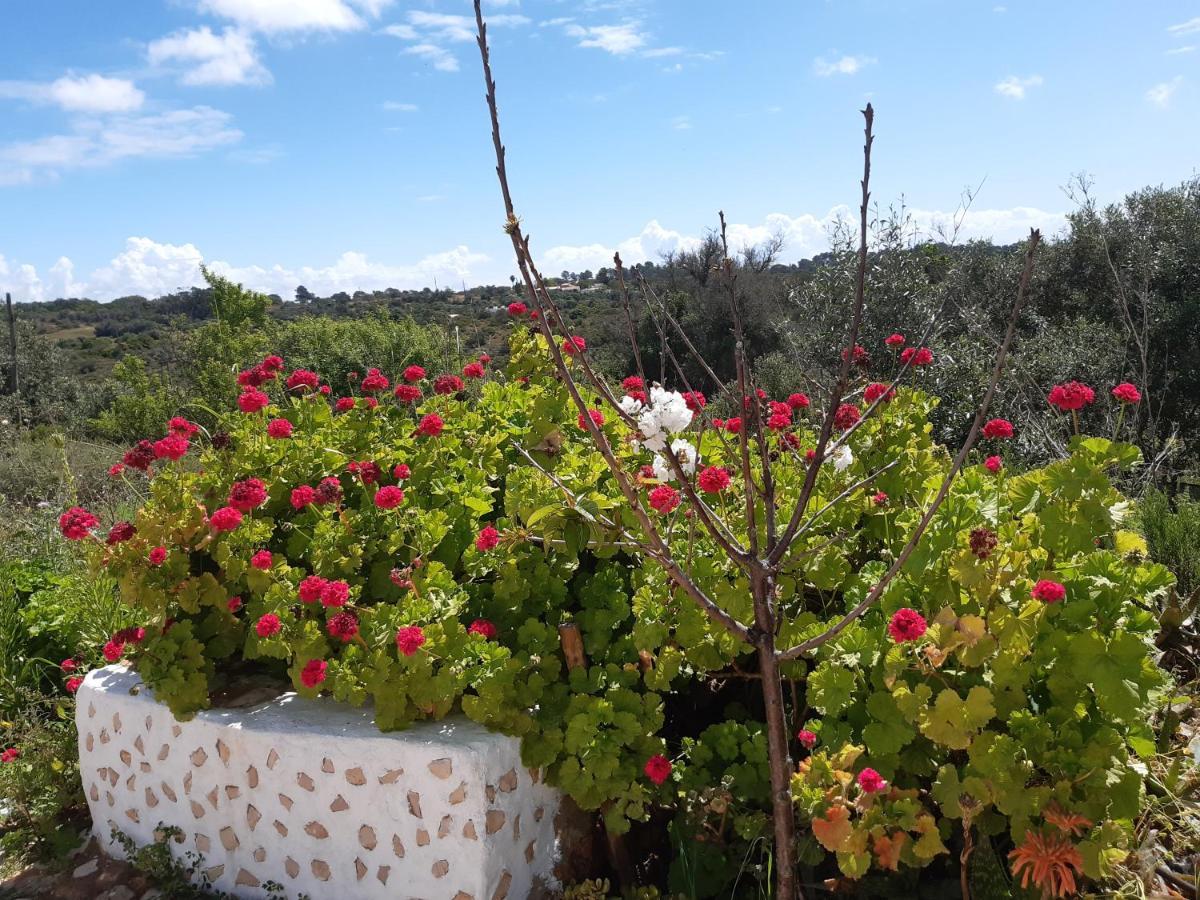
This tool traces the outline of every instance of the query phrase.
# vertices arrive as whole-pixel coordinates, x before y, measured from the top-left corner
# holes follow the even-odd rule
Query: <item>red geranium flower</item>
[[[605,423],[605,418],[603,414],[599,409],[592,408],[588,410],[588,416],[594,425],[598,428],[602,427]],[[577,418],[577,425],[580,430],[586,430],[586,420],[581,412]]]
[[[132,538],[136,532],[136,528],[132,523],[125,521],[121,521],[113,524],[107,535],[106,540],[106,544],[113,545],[124,542]]]
[[[702,392],[696,391],[689,391],[682,394],[682,396],[688,409],[694,413],[697,413],[706,406],[706,398]]]
[[[1094,391],[1088,386],[1076,381],[1053,386],[1047,397],[1048,402],[1062,411],[1077,411],[1094,402]]]
[[[864,399],[868,404],[873,403],[882,397],[885,403],[895,398],[896,394],[895,390],[890,388],[889,384],[877,383],[870,383],[864,390]]]
[[[326,607],[343,607],[349,600],[349,586],[347,582],[339,580],[333,580],[326,583],[321,592],[321,604]]]
[[[377,393],[387,389],[390,383],[387,377],[383,375],[378,368],[371,368],[361,383],[361,389],[366,393]]]
[[[879,491],[873,495],[872,500],[875,505],[878,506],[886,505],[889,499],[887,494],[883,491]]]
[[[1130,382],[1125,382],[1115,386],[1111,392],[1113,397],[1122,403],[1133,404],[1139,403],[1141,399],[1141,394],[1138,388]]]
[[[303,388],[316,389],[319,384],[319,376],[314,372],[308,370],[298,369],[292,372],[286,379],[286,385],[289,390],[295,390],[299,388]]]
[[[314,688],[323,682],[326,678],[327,664],[324,660],[316,659],[311,659],[303,668],[300,675],[301,681],[306,688]]]
[[[650,506],[661,515],[667,515],[679,506],[680,500],[679,492],[668,485],[663,484],[656,487],[649,493],[648,498]]]
[[[393,476],[398,480],[402,481],[408,479],[411,475],[410,467],[404,463],[398,463],[393,470]]]
[[[451,395],[462,391],[465,383],[457,376],[450,374],[443,374],[436,378],[434,384],[434,393],[441,395]]]
[[[316,499],[316,493],[313,487],[306,485],[300,485],[290,491],[290,502],[294,509],[301,509],[313,503]]]
[[[353,409],[355,405],[355,399],[352,397],[339,397],[335,403],[334,407],[337,412],[344,412]]]
[[[339,639],[343,642],[348,642],[359,632],[359,622],[356,616],[349,612],[340,612],[331,617],[327,624],[327,631],[331,636]]]
[[[864,768],[858,775],[857,780],[860,787],[864,792],[869,794],[884,791],[887,787],[887,783],[877,771],[871,768]]]
[[[802,392],[796,392],[789,395],[786,400],[787,405],[794,410],[807,409],[810,405],[810,400],[808,396]]]
[[[673,768],[671,762],[664,756],[660,754],[656,754],[648,759],[644,767],[644,774],[656,785],[662,785],[670,776]]]
[[[65,688],[67,692],[73,694],[77,692],[83,681],[81,677],[77,676],[73,676],[66,679],[65,684]]]
[[[146,471],[154,460],[155,456],[153,444],[147,440],[141,440],[123,455],[123,463],[131,468]]]
[[[170,419],[167,426],[169,433],[179,435],[186,438],[190,438],[199,431],[199,427],[182,416],[177,416]]]
[[[404,370],[403,375],[404,380],[410,384],[418,382],[426,377],[426,370],[422,367],[418,365],[410,365]]]
[[[507,311],[510,316],[517,317],[525,315],[528,309],[525,303],[519,302],[513,302],[508,304]]]
[[[698,485],[704,492],[715,494],[724,491],[731,484],[731,479],[727,470],[722,467],[710,466],[699,473],[697,480]]]
[[[439,436],[442,432],[444,428],[444,421],[437,413],[431,413],[424,416],[420,421],[416,430],[417,434],[422,436],[435,437]]]
[[[243,602],[240,596],[232,596],[226,602],[227,609],[231,614],[235,614],[243,607]]]
[[[273,438],[280,439],[290,438],[293,432],[293,425],[288,419],[277,418],[269,421],[267,429],[268,435]]]
[[[411,384],[401,384],[396,386],[394,396],[403,403],[414,404],[422,398],[422,394],[421,389]]]
[[[884,340],[885,346],[894,347],[902,346],[905,342],[905,335],[898,333],[893,333]]]
[[[322,594],[328,583],[326,579],[316,575],[309,575],[302,580],[298,588],[298,597],[302,603],[313,603],[320,599]]]
[[[578,352],[586,350],[587,344],[585,339],[580,336],[572,336],[568,339],[564,339],[562,343],[562,351],[569,356],[573,356]]]
[[[248,414],[260,411],[269,405],[270,400],[267,394],[254,388],[242,392],[237,401],[238,406],[241,411]]]
[[[818,736],[813,732],[804,728],[797,733],[797,739],[802,746],[810,750],[814,747],[818,740]]]
[[[931,351],[926,347],[915,348],[909,347],[903,350],[900,355],[900,362],[907,364],[911,362],[912,367],[929,366],[933,361],[933,357]]]
[[[498,531],[491,525],[486,525],[479,533],[475,543],[476,549],[480,552],[487,552],[498,546],[500,536]]]
[[[910,642],[920,639],[927,632],[927,622],[920,613],[910,608],[902,608],[893,615],[888,626],[889,635],[898,643]]]
[[[1066,590],[1064,585],[1058,582],[1051,580],[1044,579],[1038,581],[1033,588],[1031,593],[1034,598],[1049,604],[1061,602],[1066,597]]]
[[[479,379],[485,377],[485,370],[483,364],[479,362],[473,362],[467,364],[463,367],[462,374],[464,378]]]
[[[741,417],[733,417],[725,420],[724,427],[727,432],[736,434],[741,432],[743,423]]]
[[[148,553],[148,561],[151,566],[157,567],[162,565],[165,561],[168,555],[167,549],[162,546],[156,546]]]
[[[340,483],[337,477],[330,476],[322,479],[317,486],[314,493],[314,498],[316,502],[323,505],[339,503],[342,497],[342,491]]]
[[[123,472],[125,468],[125,463],[114,463],[108,470],[109,477],[119,477]]]
[[[272,569],[273,564],[273,558],[272,553],[268,550],[264,549],[258,551],[253,554],[250,560],[250,566],[258,570],[265,571]]]
[[[855,365],[866,367],[870,362],[870,357],[866,350],[861,346],[856,344],[853,348],[851,361]],[[850,352],[846,349],[841,350],[841,360],[846,360]]]
[[[231,506],[226,506],[214,511],[209,518],[209,524],[215,532],[231,532],[242,523],[243,515],[241,511]]]
[[[16,747],[10,747],[1,752],[0,753],[0,763],[11,763],[20,757],[20,750]]]
[[[395,486],[384,486],[377,491],[374,497],[374,503],[376,507],[386,510],[394,509],[403,503],[404,499],[404,494],[403,490]]]
[[[495,625],[491,622],[485,619],[475,619],[467,629],[469,634],[477,634],[482,636],[487,640],[493,640],[497,635],[497,630]]]
[[[275,377],[275,373],[268,370],[260,364],[239,373],[236,380],[238,384],[244,387],[257,387],[271,380]]]
[[[398,630],[395,640],[399,652],[408,657],[414,655],[427,640],[422,628],[418,626],[405,626]]]
[[[834,426],[840,431],[847,431],[861,419],[861,413],[857,406],[850,404],[841,404],[836,411],[834,419]]]
[[[627,394],[636,390],[643,390],[645,386],[644,381],[640,376],[634,375],[630,375],[623,379],[622,385]]]
[[[188,439],[180,434],[170,434],[154,443],[154,454],[157,459],[165,458],[176,461],[182,458],[187,452],[190,446]]]
[[[272,636],[280,632],[281,628],[281,622],[278,616],[274,614],[268,613],[260,617],[256,624],[255,629],[258,637],[265,638]]]
[[[63,660],[60,664],[60,669],[64,672],[70,673],[75,671],[79,668],[77,662],[71,658]]]
[[[103,646],[102,652],[104,657],[108,662],[113,663],[119,661],[124,652],[124,643],[111,639]]]
[[[1003,467],[1003,462],[1001,457],[997,455],[992,455],[985,459],[984,464],[985,468],[994,474],[998,473]]]
[[[265,357],[261,364],[264,370],[273,373],[281,371],[284,365],[284,361],[280,356],[272,354]]]
[[[988,421],[984,426],[982,432],[984,437],[990,439],[1008,439],[1013,437],[1014,431],[1012,424],[1008,420],[1001,418],[995,418]]]
[[[236,482],[231,486],[227,501],[228,505],[242,512],[249,512],[265,503],[268,497],[265,484],[261,479],[251,478],[240,482]]]

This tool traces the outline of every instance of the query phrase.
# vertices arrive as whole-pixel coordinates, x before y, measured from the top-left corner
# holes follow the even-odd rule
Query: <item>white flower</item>
[[[697,459],[697,452],[694,446],[684,439],[677,439],[671,443],[671,452],[674,454],[685,474],[689,476],[695,472]],[[656,454],[652,463],[655,478],[666,483],[675,480],[674,472],[667,459],[660,455]]]
[[[830,458],[834,468],[839,473],[844,471],[854,463],[854,457],[848,445],[842,445]]]
[[[645,447],[656,453],[662,453],[666,448],[668,439],[672,434],[682,431],[688,427],[693,415],[682,395],[675,391],[666,391],[655,385],[651,389],[649,405],[643,408],[638,415],[638,427],[644,439],[642,442]]]
[[[643,411],[643,404],[638,398],[626,395],[619,401],[618,405],[622,412],[631,417],[636,417]]]

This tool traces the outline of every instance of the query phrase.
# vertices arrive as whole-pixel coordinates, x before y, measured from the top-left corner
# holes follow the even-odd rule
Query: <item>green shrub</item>
[[[133,533],[115,542],[91,541],[93,565],[117,578],[130,617],[107,649],[112,659],[126,653],[159,697],[181,718],[207,706],[213,692],[249,669],[286,678],[300,694],[374,705],[376,722],[386,730],[460,711],[489,727],[522,737],[523,760],[619,831],[660,805],[674,810],[677,845],[704,840],[736,865],[704,864],[710,885],[734,884],[770,830],[763,744],[754,690],[710,700],[706,680],[745,673],[754,656],[677,591],[663,568],[630,552],[625,537],[640,527],[606,465],[583,432],[540,336],[517,329],[506,376],[427,396],[414,407],[388,398],[335,408],[311,386],[288,391],[273,377],[267,409],[222,417],[223,440],[195,451],[199,464],[156,462]],[[795,773],[794,800],[812,831],[803,848],[810,864],[831,853],[845,875],[928,865],[963,826],[1027,849],[1031,833],[1069,842],[1080,861],[1069,873],[1100,877],[1128,840],[1143,792],[1139,755],[1154,752],[1146,721],[1165,678],[1151,655],[1152,604],[1173,582],[1166,569],[1127,552],[1139,539],[1122,530],[1127,507],[1107,473],[1136,463],[1138,450],[1099,438],[1074,438],[1067,458],[1019,476],[968,465],[919,546],[874,608],[808,659],[785,664],[790,718],[820,742]],[[838,465],[821,466],[812,509],[825,509],[788,552],[778,593],[783,647],[820,633],[865,595],[905,542],[951,465],[947,453],[931,441],[928,419],[936,403],[919,391],[903,389],[855,432]],[[747,622],[752,604],[744,576],[687,514],[687,502],[662,518],[674,559],[688,559],[694,581],[732,615]],[[786,504],[800,492],[814,429],[805,416],[769,436],[778,494]],[[735,466],[725,435],[693,426],[673,429],[694,443],[705,466]],[[613,415],[603,426],[627,471],[639,472],[653,457]],[[740,483],[708,494],[742,542]],[[579,629],[587,663],[567,671],[559,629]],[[904,641],[891,620],[902,609],[925,618]],[[270,437],[270,420],[287,420],[291,436]],[[642,472],[638,490],[662,487],[658,477]],[[844,503],[825,504],[864,478]],[[677,868],[673,888],[695,876]],[[1054,836],[1065,816],[1073,834]]]
[[[1173,499],[1164,492],[1151,488],[1142,498],[1138,506],[1139,520],[1151,557],[1167,566],[1177,576],[1179,593],[1185,597],[1190,597],[1200,590],[1200,503],[1181,494]]]

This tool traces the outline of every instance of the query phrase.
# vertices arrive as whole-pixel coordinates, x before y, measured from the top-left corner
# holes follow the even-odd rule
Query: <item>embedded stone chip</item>
[[[339,812],[349,809],[349,805],[345,799],[339,794],[329,806],[331,812]]]
[[[375,830],[369,826],[364,824],[358,829],[358,839],[361,846],[368,851],[374,850],[377,845],[377,836]]]
[[[498,787],[501,792],[510,793],[516,790],[518,783],[518,777],[515,769],[511,769],[501,777],[498,782]]]
[[[232,826],[227,826],[220,829],[219,836],[221,844],[226,850],[231,852],[236,849],[240,845],[240,841]]]
[[[304,831],[312,837],[318,839],[328,839],[329,833],[325,826],[319,822],[315,821],[310,821],[305,826]]]
[[[499,831],[503,826],[506,820],[506,815],[504,811],[492,809],[487,812],[485,818],[485,829],[487,834],[493,834]]]
[[[361,767],[355,767],[345,771],[344,775],[347,782],[352,785],[359,786],[365,785],[366,778]]]
[[[311,863],[311,870],[313,875],[319,880],[324,881],[328,881],[331,876],[330,866],[325,860],[315,859]]]
[[[434,862],[431,868],[432,875],[437,878],[443,878],[449,871],[449,864],[448,860],[442,859]]]
[[[421,798],[419,793],[414,791],[407,792],[407,798],[409,810],[412,815],[417,818],[423,818],[421,806]]]
[[[448,758],[439,758],[428,763],[428,770],[436,777],[443,780],[450,778],[453,772],[452,761]]]

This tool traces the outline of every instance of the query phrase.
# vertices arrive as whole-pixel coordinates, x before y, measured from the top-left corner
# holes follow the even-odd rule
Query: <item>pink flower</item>
[[[124,471],[125,467],[124,463],[119,462],[114,464],[107,470],[110,477],[119,477]]]
[[[698,486],[705,492],[714,494],[722,492],[730,486],[731,480],[728,471],[721,467],[711,466],[701,471],[697,479]]]
[[[414,404],[422,398],[422,393],[419,387],[411,384],[400,384],[395,387],[394,395],[400,402],[408,404]]]
[[[349,642],[359,632],[359,622],[356,616],[349,612],[340,612],[331,617],[327,624],[327,631],[331,636],[339,639],[343,642]]]
[[[671,762],[664,756],[660,754],[656,754],[648,759],[644,766],[644,772],[648,779],[656,785],[660,786],[670,777],[673,767]]]
[[[1111,392],[1113,397],[1122,403],[1133,404],[1139,403],[1142,395],[1136,386],[1129,382],[1125,382],[1115,386]]]
[[[797,740],[803,747],[810,750],[814,747],[818,740],[818,736],[810,730],[804,729],[797,732]]]
[[[411,657],[426,643],[426,637],[422,628],[418,626],[406,626],[399,629],[395,639],[398,650],[406,657]]]
[[[992,455],[985,459],[984,465],[987,470],[994,474],[999,473],[1003,467],[1003,463],[1002,458],[998,455]]]
[[[689,391],[682,394],[682,396],[688,409],[694,413],[698,413],[705,407],[707,402],[704,393],[697,391]]]
[[[0,763],[11,763],[20,757],[20,750],[16,747],[10,747],[1,752],[0,753]]]
[[[374,497],[374,502],[375,506],[381,509],[388,510],[394,509],[403,503],[404,499],[404,493],[401,488],[394,486],[384,486],[377,491]]]
[[[663,484],[656,487],[649,493],[648,500],[651,507],[661,515],[667,515],[679,506],[680,498],[678,491],[668,485]]]
[[[316,575],[309,575],[302,580],[298,588],[298,596],[301,602],[306,604],[315,602],[321,598],[322,594],[329,582],[325,579]]]
[[[724,427],[726,431],[733,434],[741,433],[743,422],[740,417],[732,417],[725,420]]]
[[[266,613],[257,622],[255,627],[256,633],[259,638],[267,638],[280,632],[281,628],[281,622],[278,616],[271,613]]]
[[[893,615],[888,626],[889,635],[898,643],[915,641],[921,638],[927,632],[927,622],[921,614],[910,608],[902,608]]]
[[[930,365],[933,361],[933,357],[931,351],[926,347],[915,348],[909,347],[901,351],[900,358],[901,363],[907,364],[911,362],[911,366],[916,367],[921,367]]]
[[[148,561],[151,566],[157,567],[162,565],[166,560],[168,553],[167,549],[162,546],[156,546],[148,553]]]
[[[500,536],[499,532],[493,526],[489,524],[480,531],[477,537],[475,544],[476,549],[480,552],[487,552],[495,548],[499,544]]]
[[[906,340],[904,335],[899,333],[893,333],[884,340],[885,345],[893,348],[904,345]]]
[[[69,509],[59,517],[59,530],[68,540],[81,540],[87,537],[91,530],[99,524],[98,518],[83,508],[76,506]]]
[[[346,396],[338,398],[334,405],[335,410],[339,412],[343,412],[351,410],[355,407],[355,398]]]
[[[485,619],[475,619],[467,629],[469,634],[477,634],[482,636],[487,640],[493,640],[497,635],[497,630],[495,625],[491,622]]]
[[[262,368],[267,372],[274,374],[282,370],[284,366],[284,360],[278,355],[273,354],[265,357],[261,364]]]
[[[1076,381],[1053,386],[1047,397],[1048,402],[1062,411],[1077,411],[1094,402],[1094,391],[1088,386]]]
[[[482,379],[485,375],[485,370],[483,364],[478,362],[473,362],[465,365],[462,370],[462,374],[464,378],[475,379]]]
[[[1009,439],[1013,437],[1014,433],[1013,425],[1008,420],[1001,418],[995,418],[988,421],[984,426],[982,432],[984,437],[990,439]]]
[[[232,484],[227,501],[228,505],[242,512],[249,512],[265,503],[268,497],[265,484],[261,479],[251,478]]]
[[[841,431],[847,431],[852,427],[861,419],[861,413],[857,406],[850,404],[841,404],[836,411],[834,419],[834,427]]]
[[[316,492],[314,488],[308,485],[300,485],[293,489],[290,494],[290,502],[293,508],[297,509],[301,509],[313,503],[316,499]]]
[[[393,475],[396,479],[401,481],[406,480],[411,477],[411,469],[407,464],[401,463],[395,466],[393,470]]]
[[[288,419],[277,418],[269,421],[267,429],[268,435],[273,438],[280,439],[290,438],[293,432],[293,425]]]
[[[64,672],[70,673],[75,671],[79,668],[77,662],[71,658],[66,658],[60,664],[60,669]]]
[[[864,768],[859,774],[857,778],[858,784],[864,793],[873,794],[887,789],[887,783],[877,771],[871,768]]]
[[[270,400],[267,394],[254,388],[250,388],[242,392],[237,401],[238,406],[241,411],[248,414],[260,411],[269,405]]]
[[[336,580],[327,582],[324,586],[322,590],[320,599],[323,606],[328,607],[342,607],[348,602],[349,596],[349,585],[344,581]]]
[[[214,511],[209,518],[209,524],[214,532],[231,532],[242,523],[243,515],[241,511],[231,506],[226,506]]]
[[[585,339],[580,336],[572,336],[568,339],[564,339],[562,343],[562,352],[569,356],[572,356],[581,351],[586,350],[587,344]]]
[[[887,384],[879,383],[870,383],[864,390],[864,399],[869,404],[873,403],[878,399],[882,398],[884,402],[888,402],[896,397],[896,391]]]
[[[82,683],[84,679],[78,676],[73,676],[66,679],[64,686],[68,693],[75,694]]]
[[[124,652],[124,643],[111,639],[103,646],[102,652],[104,657],[108,662],[113,663],[117,662],[122,656]]]
[[[258,570],[265,571],[272,569],[273,564],[273,558],[272,554],[269,550],[263,549],[254,553],[250,560],[250,566]]]
[[[180,416],[176,416],[169,420],[167,428],[169,433],[178,435],[183,437],[189,439],[199,431],[199,427],[185,418]]]
[[[324,660],[316,659],[311,659],[304,667],[301,672],[300,678],[303,685],[308,688],[315,688],[326,679],[327,664]]]
[[[319,376],[314,372],[302,369],[296,369],[287,378],[285,383],[289,390],[294,390],[302,388],[316,389],[319,383]]]
[[[235,614],[243,607],[243,602],[240,596],[232,596],[226,602],[227,609],[231,614]]]
[[[643,390],[645,386],[643,379],[635,374],[627,377],[622,381],[622,388],[629,394],[634,391]]]
[[[884,491],[878,491],[873,495],[872,500],[875,506],[882,506],[887,504],[889,497]]]
[[[519,317],[525,315],[527,311],[527,305],[521,302],[515,302],[508,304],[507,309],[508,314],[513,317]]]
[[[450,374],[444,374],[437,377],[434,382],[434,393],[440,395],[453,395],[463,390],[464,386],[462,379],[457,376]]]
[[[1056,581],[1043,579],[1038,581],[1033,588],[1031,593],[1034,598],[1049,604],[1061,602],[1066,597],[1066,590],[1064,585]]]
[[[136,528],[132,523],[125,521],[121,521],[113,524],[106,538],[107,545],[113,545],[127,541],[133,537],[136,532]]]
[[[404,380],[411,384],[421,381],[426,377],[426,370],[418,365],[410,365],[404,370],[403,375]]]
[[[810,400],[808,396],[802,392],[797,392],[789,395],[786,400],[787,405],[794,410],[807,409],[810,405]]]

